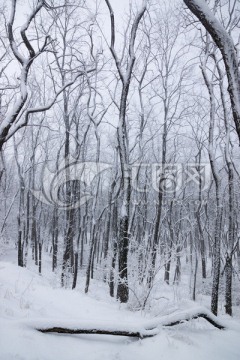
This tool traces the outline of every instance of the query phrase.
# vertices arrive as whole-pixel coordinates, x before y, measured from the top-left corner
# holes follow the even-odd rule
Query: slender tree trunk
[[[210,107],[210,115],[209,138],[209,143],[208,150],[210,163],[214,181],[215,185],[216,199],[216,213],[215,224],[213,252],[213,281],[212,288],[211,309],[215,316],[217,315],[218,309],[219,287],[220,275],[221,243],[221,215],[220,192],[220,179],[217,171],[216,166],[213,150],[213,136],[215,117],[215,99],[214,95],[213,86],[211,82],[208,78],[206,71],[207,54],[204,61],[202,65],[202,71],[203,77],[209,93]]]
[[[184,0],[184,2],[187,6],[192,12],[199,20],[205,28],[208,33],[209,33],[216,44],[222,55],[225,66],[227,78],[228,78],[228,90],[230,98],[233,117],[235,125],[239,140],[240,142],[240,76],[239,71],[237,51],[233,41],[228,31],[224,27],[217,19],[208,7],[205,1],[201,0]]]
[[[38,262],[39,274],[41,274],[42,270],[42,244],[40,240],[38,245],[39,251],[39,258]]]

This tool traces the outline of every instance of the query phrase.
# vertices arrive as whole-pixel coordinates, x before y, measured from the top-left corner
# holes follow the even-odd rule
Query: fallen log
[[[189,321],[200,318],[203,318],[215,327],[222,330],[223,329],[227,328],[227,325],[221,320],[207,309],[203,307],[195,307],[195,308],[184,311],[178,312],[178,313],[165,316],[154,319],[145,324],[144,328],[146,329],[150,329],[156,327],[162,326],[165,327],[177,325],[182,323],[186,321]]]
[[[202,318],[206,320],[215,327],[222,330],[227,328],[226,324],[208,310],[203,307],[199,307],[177,313],[145,321],[145,322],[138,326],[134,326],[130,323],[122,323],[117,326],[104,322],[99,324],[88,322],[82,323],[80,328],[76,322],[72,322],[72,328],[56,321],[59,326],[44,327],[46,326],[39,326],[37,330],[43,333],[77,334],[90,334],[109,335],[133,337],[142,339],[152,337],[158,334],[160,328],[173,326],[184,323],[186,321]]]
[[[202,313],[198,314],[197,314],[191,317],[187,317],[182,319],[173,321],[166,324],[163,324],[163,326],[167,326],[168,327],[178,325],[186,321],[188,321],[200,318],[204,318],[206,320],[215,327],[222,330],[222,329],[226,329],[224,328],[226,327],[218,322],[216,322],[206,314],[200,314]]]
[[[153,332],[153,333],[149,331],[149,333],[145,332],[144,333],[131,331],[125,331],[117,330],[113,331],[102,329],[74,329],[59,327],[51,327],[53,328],[39,329],[37,330],[43,333],[50,333],[71,334],[88,334],[109,335],[115,335],[119,336],[136,337],[141,339],[145,338],[152,337],[157,334]]]

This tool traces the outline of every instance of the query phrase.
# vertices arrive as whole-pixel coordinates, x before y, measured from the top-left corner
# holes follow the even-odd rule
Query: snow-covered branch
[[[199,20],[212,37],[214,41],[219,49],[222,55],[225,66],[228,79],[228,91],[230,96],[231,102],[232,111],[237,133],[240,141],[240,75],[238,67],[238,63],[237,52],[235,48],[234,43],[232,38],[222,24],[217,19],[209,8],[205,1],[201,0],[184,0],[184,2],[191,11]]]
[[[210,311],[203,307],[197,307],[186,311],[182,311],[174,314],[161,317],[150,320],[144,321],[138,325],[133,325],[127,322],[123,322],[117,325],[109,322],[78,321],[63,322],[65,321],[53,320],[44,322],[42,321],[31,322],[30,326],[35,328],[42,333],[52,333],[75,334],[97,334],[112,335],[145,338],[157,335],[162,327],[175,326],[191,320],[202,318],[209,322],[213,326],[221,330],[229,328],[229,325],[215,316]]]
[[[45,105],[40,107],[32,108],[27,109],[25,115],[20,118],[17,122],[12,125],[10,130],[8,134],[5,139],[6,142],[9,138],[10,138],[21,128],[27,125],[29,120],[29,116],[34,113],[37,113],[44,112],[50,109],[55,103],[60,94],[69,87],[74,84],[79,77],[82,76],[86,75],[86,73],[90,73],[96,70],[95,69],[95,68],[89,70],[81,71],[74,77],[74,79],[64,85],[55,95],[52,100],[51,100]]]

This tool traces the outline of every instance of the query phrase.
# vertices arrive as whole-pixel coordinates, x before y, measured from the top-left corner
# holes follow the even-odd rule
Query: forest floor
[[[170,360],[207,360],[240,360],[240,332],[236,330],[218,330],[202,319],[195,320],[173,327],[160,329],[159,335],[146,339],[142,339],[108,335],[75,335],[43,334],[34,329],[34,323],[40,323],[53,324],[56,319],[71,327],[71,321],[78,322],[84,322],[110,324],[117,327],[124,323],[134,327],[141,324],[141,322],[154,316],[151,312],[130,311],[128,307],[107,296],[103,285],[96,281],[91,284],[91,289],[88,295],[84,294],[83,289],[78,288],[73,291],[60,288],[53,274],[40,276],[34,268],[20,268],[15,265],[16,259],[16,250],[12,250],[0,257],[0,360],[149,360],[163,359]],[[174,311],[190,308],[194,303],[181,299],[175,306]],[[240,324],[239,319],[232,319],[221,315],[222,319],[230,324]]]

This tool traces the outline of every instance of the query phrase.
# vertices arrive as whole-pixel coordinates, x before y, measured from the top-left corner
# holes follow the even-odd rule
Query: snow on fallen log
[[[159,333],[159,331],[153,331],[156,329],[151,330],[137,331],[131,331],[115,330],[97,329],[95,328],[91,329],[87,329],[83,328],[73,329],[58,327],[54,327],[50,328],[44,329],[39,329],[37,330],[43,333],[51,333],[72,334],[87,334],[108,335],[115,335],[119,336],[136,337],[141,339],[149,337],[153,337]]]
[[[145,329],[152,329],[156,327],[162,326],[172,326],[180,324],[186,321],[194,320],[195,319],[199,318],[203,318],[206,320],[215,327],[219,329],[224,329],[229,327],[228,324],[221,320],[204,307],[193,307],[195,308],[175,313],[177,314],[173,314],[161,317],[156,318],[145,323]]]
[[[142,323],[135,325],[131,322],[122,322],[118,324],[113,324],[113,322],[105,321],[97,321],[82,319],[72,321],[66,320],[50,319],[45,321],[41,319],[42,320],[36,321],[27,322],[28,326],[37,330],[43,333],[50,333],[73,334],[89,334],[110,335],[127,336],[132,337],[145,338],[154,336],[159,333],[159,329],[156,328],[152,329],[145,329]]]
[[[204,307],[196,307],[185,311],[181,311],[177,313],[161,317],[156,318],[142,322],[137,325],[134,325],[129,322],[124,322],[116,325],[111,322],[104,321],[100,322],[90,321],[87,320],[71,321],[58,320],[54,321],[53,319],[44,321],[36,322],[31,324],[35,329],[43,333],[79,334],[90,334],[111,335],[135,337],[141,338],[141,339],[157,335],[162,327],[173,326],[192,320],[200,318],[207,320],[210,324],[219,329],[231,328],[227,322],[221,320]]]

